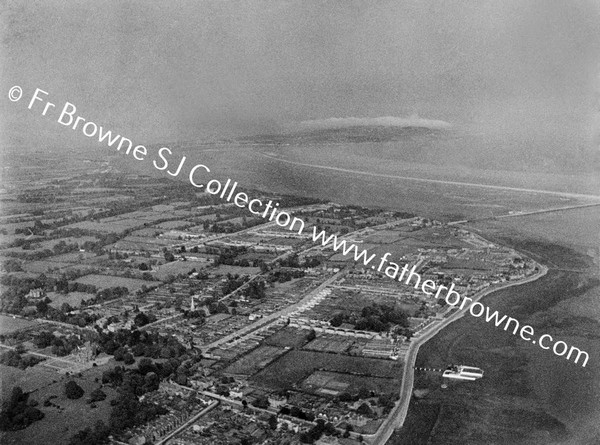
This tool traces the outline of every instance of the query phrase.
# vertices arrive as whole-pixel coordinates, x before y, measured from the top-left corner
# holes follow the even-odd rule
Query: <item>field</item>
[[[324,352],[343,353],[347,352],[350,348],[355,342],[355,340],[350,338],[344,337],[337,335],[321,335],[315,339],[305,346],[305,349],[319,351]]]
[[[91,274],[77,279],[74,281],[84,284],[88,284],[96,286],[98,289],[102,289],[119,286],[128,288],[129,292],[132,293],[139,289],[144,285],[148,285],[148,282],[143,280],[120,277],[112,276]]]
[[[75,223],[65,226],[65,228],[78,228],[91,231],[103,233],[119,233],[129,229],[135,228],[144,224],[140,221],[130,220],[128,221],[121,221],[117,224],[116,222],[106,222],[84,221]]]
[[[22,264],[22,269],[28,272],[41,274],[42,273],[47,273],[53,271],[58,271],[58,270],[73,266],[72,264],[53,261],[42,260],[38,261],[27,261]]]
[[[374,376],[392,379],[401,377],[402,365],[397,362],[369,358],[355,357],[308,351],[293,350],[278,359],[252,377],[255,384],[262,385],[276,389],[290,389],[312,374],[315,370],[326,370],[341,373],[353,373],[371,377]]]
[[[344,392],[355,394],[362,388],[380,394],[396,394],[399,390],[400,380],[398,379],[367,377],[335,372],[318,370],[313,373],[306,379],[302,382],[301,387],[304,391],[313,393],[317,395],[323,395],[336,396]]]
[[[75,308],[79,307],[81,301],[85,299],[88,300],[94,297],[94,295],[82,292],[70,292],[67,294],[63,294],[55,292],[50,292],[46,295],[53,301],[49,305],[55,308],[60,308],[64,303],[68,303],[71,307]]]
[[[280,355],[284,354],[287,350],[272,346],[260,346],[241,358],[224,370],[225,373],[229,374],[250,376],[262,369]]]
[[[68,253],[51,257],[46,261],[50,261],[60,263],[80,263],[83,261],[96,257],[97,255],[93,253],[87,252],[71,252],[73,253]]]
[[[165,230],[177,229],[189,226],[193,223],[183,220],[176,220],[174,221],[168,221],[160,223],[154,226]]]
[[[54,371],[39,365],[33,367],[29,367],[24,370],[14,367],[0,364],[0,374],[2,377],[0,387],[0,401],[4,401],[9,396],[11,391],[14,386],[20,386],[25,392],[29,391],[33,391],[32,398],[39,401],[36,390],[41,387],[51,384],[55,381],[59,380],[61,376]],[[2,348],[2,354],[6,349]],[[3,443],[0,439],[0,443]]]
[[[45,416],[42,420],[36,422],[23,430],[7,433],[5,439],[2,443],[21,445],[52,443],[67,443],[69,438],[80,430],[88,426],[92,427],[99,419],[107,423],[111,408],[110,402],[116,395],[116,391],[106,386],[101,389],[108,395],[104,401],[96,402],[97,407],[93,408],[85,402],[91,391],[99,387],[99,383],[95,383],[92,376],[98,376],[100,367],[93,369],[92,373],[86,372],[84,378],[75,378],[76,382],[85,390],[84,396],[76,400],[67,399],[64,393],[64,385],[71,377],[61,376],[55,372],[51,373],[53,380],[49,380],[51,374],[48,374],[48,382],[41,385],[39,381],[35,383],[40,389],[33,392],[31,398],[40,402],[39,408],[44,412]],[[52,399],[53,403],[59,406],[59,408],[53,406],[43,407],[42,402],[51,395],[58,396]],[[56,383],[51,382],[56,379]]]
[[[299,348],[303,346],[306,342],[308,332],[307,330],[297,329],[289,327],[285,327],[275,333],[271,336],[265,339],[265,344],[275,346],[282,347]]]
[[[9,316],[0,315],[0,335],[5,335],[18,330],[21,329],[36,325],[39,323],[27,320],[19,318],[13,318]]]
[[[373,244],[390,244],[395,242],[399,240],[403,235],[403,233],[396,230],[380,230],[375,232],[364,238],[365,242]]]

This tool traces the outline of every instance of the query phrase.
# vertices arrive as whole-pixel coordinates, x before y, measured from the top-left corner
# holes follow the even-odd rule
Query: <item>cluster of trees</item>
[[[128,348],[122,347],[118,348],[114,351],[114,359],[117,361],[122,361],[127,365],[131,365],[135,363],[135,360],[133,354],[126,349]]]
[[[119,396],[111,402],[112,408],[108,425],[98,422],[93,429],[89,427],[80,431],[71,438],[68,445],[99,445],[107,443],[109,434],[116,436],[125,430],[145,423],[160,415],[168,413],[166,408],[151,403],[139,401],[139,397],[148,392],[158,389],[161,378],[168,378],[182,366],[178,360],[172,359],[163,363],[154,363],[149,359],[145,358],[140,361],[137,369],[131,369],[127,370],[119,366],[103,373],[102,380],[103,384],[111,384],[119,390]],[[91,393],[91,400],[101,400],[107,396],[100,389]]]
[[[275,282],[283,283],[291,280],[295,278],[301,278],[305,276],[305,272],[300,269],[281,269],[275,270],[270,272],[267,278],[268,281],[272,283]]]
[[[234,247],[222,248],[217,252],[218,256],[216,260],[215,264],[220,265],[240,265],[238,260],[235,260],[237,256],[247,253],[247,248],[243,246],[236,246]]]
[[[70,438],[69,445],[102,445],[108,443],[108,437],[111,433],[110,429],[103,421],[99,420],[96,423],[93,429],[89,427],[85,429],[80,431]]]
[[[353,324],[355,329],[377,332],[388,331],[394,325],[398,325],[405,328],[409,327],[408,315],[395,306],[375,303],[363,308],[360,314],[353,312],[342,312],[338,313],[330,320],[330,324],[335,327],[339,326],[343,323],[349,323]]]
[[[31,367],[44,360],[44,358],[31,355],[22,354],[15,350],[10,350],[0,355],[0,363],[9,366],[15,367],[21,369],[26,369],[27,367]]]
[[[338,397],[340,402],[354,402],[372,397],[377,395],[363,387],[357,393],[353,394],[346,392],[342,392]],[[389,394],[380,394],[377,399],[377,405],[383,408],[386,415],[394,406],[394,402],[397,398],[397,396],[393,396]],[[362,404],[359,408],[359,414],[367,415],[371,415],[372,413],[370,406],[363,407]]]
[[[229,314],[230,312],[228,307],[225,303],[216,301],[215,301],[208,303],[208,309],[211,315],[218,314],[218,313]]]
[[[253,299],[261,299],[265,298],[266,294],[265,290],[266,286],[264,281],[260,280],[261,281],[255,280],[248,284],[242,293],[247,297]]]
[[[9,273],[14,272],[18,272],[23,271],[20,261],[13,259],[6,259],[2,264],[2,268],[5,272]]]
[[[10,313],[20,314],[29,303],[26,296],[32,289],[41,289],[45,291],[55,290],[62,293],[66,293],[76,291],[96,294],[88,300],[82,300],[80,305],[95,304],[127,295],[130,291],[125,287],[113,287],[98,291],[95,286],[70,281],[90,272],[77,269],[68,271],[57,278],[48,277],[42,273],[37,278],[25,277],[17,277],[9,274],[3,275],[0,279],[0,284],[6,287],[1,295],[0,310]],[[67,315],[74,309],[64,305],[59,309],[53,308],[48,304],[52,301],[46,298],[35,305],[38,315],[52,320],[74,324],[82,327],[94,322],[98,317],[88,314]]]
[[[65,384],[64,389],[65,394],[68,399],[77,399],[81,398],[84,394],[85,393],[83,389],[75,381],[71,380]]]
[[[299,439],[303,443],[311,444],[320,439],[323,434],[334,436],[339,436],[340,434],[336,429],[332,423],[326,422],[322,419],[318,419],[315,426],[314,426],[309,430],[300,434]]]
[[[108,354],[113,355],[120,348],[126,348],[134,357],[167,358],[179,358],[185,355],[187,349],[172,336],[162,336],[157,333],[152,333],[144,331],[122,329],[114,333],[113,332],[101,333],[99,337],[99,345],[102,350]]]
[[[155,321],[156,321],[156,316],[153,314],[149,314],[149,315],[143,312],[139,312],[135,315],[134,320],[134,322],[135,326],[140,327],[144,326]]]
[[[76,314],[69,314],[74,309],[66,303],[62,305],[60,309],[56,309],[49,305],[50,300],[46,298],[46,299],[39,301],[36,305],[37,313],[38,317],[42,317],[48,319],[75,325],[80,327],[84,327],[95,322],[99,317],[96,315],[83,312]],[[84,299],[81,304],[85,305]]]
[[[320,259],[316,257],[310,257],[312,258],[308,258],[302,263],[302,267],[308,268],[312,268],[320,266],[322,263],[321,259]]]
[[[310,421],[314,421],[315,417],[311,412],[306,412],[296,406],[289,407],[283,406],[280,410],[280,414],[287,415],[301,419]]]
[[[20,386],[15,386],[12,390],[10,396],[2,405],[2,409],[0,412],[0,431],[6,431],[17,430],[25,428],[34,422],[43,418],[45,413],[34,407],[38,404],[33,400],[29,401],[29,393],[24,393]]]
[[[222,286],[221,290],[223,295],[227,295],[234,291],[240,287],[248,281],[248,277],[244,275],[241,277],[237,274],[233,275],[228,273],[226,277],[226,282]]]
[[[298,268],[300,267],[298,256],[296,253],[292,253],[294,254],[290,255],[283,259],[279,260],[279,264],[283,267]]]
[[[67,276],[64,274],[54,283],[53,287],[49,282],[43,287],[50,288],[55,287],[53,288],[58,292],[63,294],[67,294],[71,292],[80,292],[94,294],[98,291],[97,287],[93,285],[89,284],[80,283],[68,280]]]
[[[52,249],[55,255],[58,255],[68,253],[79,250],[79,246],[78,243],[75,243],[67,244],[65,240],[61,240],[52,247]]]
[[[95,297],[87,301],[88,304],[98,304],[110,300],[120,298],[129,294],[129,288],[122,286],[114,286],[116,287],[107,288],[100,291],[96,293]]]
[[[29,252],[35,242],[32,240],[17,239],[10,247],[21,247],[28,252],[9,251],[3,252],[3,254],[10,257],[17,258],[34,261],[35,260],[39,260],[55,255],[51,249],[35,250]]]
[[[74,349],[83,344],[83,340],[76,335],[62,336],[56,336],[48,331],[42,331],[31,340],[37,348],[45,348],[52,345],[52,354],[60,357],[70,354]]]

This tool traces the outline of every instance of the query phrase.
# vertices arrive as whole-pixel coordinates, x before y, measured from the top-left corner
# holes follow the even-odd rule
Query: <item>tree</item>
[[[373,412],[370,406],[366,403],[363,403],[358,407],[356,412],[359,414],[367,416],[371,416],[373,413]]]
[[[24,393],[20,387],[14,386],[9,397],[3,404],[0,414],[0,431],[18,430],[25,428],[34,422],[43,418],[45,414],[33,406],[38,403],[32,402],[28,403],[29,393]]]
[[[118,347],[114,352],[114,359],[117,361],[122,361],[124,360],[124,356],[127,351],[126,350],[124,347]]]
[[[85,393],[84,391],[75,381],[71,380],[65,384],[65,394],[67,398],[72,399],[77,399],[81,398],[84,394]]]
[[[134,324],[139,327],[143,326],[149,323],[149,319],[147,315],[143,312],[139,312],[134,318]]]
[[[36,305],[37,312],[41,315],[45,315],[48,312],[49,304],[52,301],[47,297],[39,301]]]
[[[275,415],[271,415],[269,418],[268,422],[269,426],[272,430],[276,430],[278,425],[277,416]]]
[[[123,355],[123,360],[126,365],[131,365],[135,363],[135,360],[132,354],[128,352]]]
[[[94,402],[101,401],[105,400],[107,396],[100,388],[97,388],[97,389],[91,392],[90,395],[90,402]]]
[[[266,396],[260,396],[252,402],[252,405],[259,408],[264,409],[268,408],[269,406],[269,402]]]

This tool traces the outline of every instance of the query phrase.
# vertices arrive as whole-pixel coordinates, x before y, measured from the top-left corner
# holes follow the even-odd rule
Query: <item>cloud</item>
[[[440,120],[434,120],[422,118],[417,115],[413,115],[409,117],[402,117],[386,116],[371,118],[359,118],[355,117],[337,118],[332,118],[317,120],[302,121],[298,125],[301,130],[320,129],[345,128],[359,126],[375,126],[398,127],[402,128],[407,127],[418,127],[434,129],[446,129],[452,126],[450,123]]]

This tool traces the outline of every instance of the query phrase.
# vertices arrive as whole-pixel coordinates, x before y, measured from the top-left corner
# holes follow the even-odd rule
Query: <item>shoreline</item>
[[[465,306],[465,309],[457,311],[442,321],[438,324],[433,324],[417,339],[410,344],[406,357],[401,384],[399,401],[375,434],[368,436],[364,434],[372,445],[385,445],[396,429],[400,428],[404,425],[412,396],[414,381],[414,368],[417,356],[420,346],[424,344],[436,335],[444,328],[450,324],[462,318],[468,310]],[[539,269],[537,273],[521,280],[512,282],[507,282],[497,285],[493,285],[473,295],[472,300],[476,302],[485,297],[497,291],[536,281],[546,275],[549,270],[547,266],[535,262]]]

